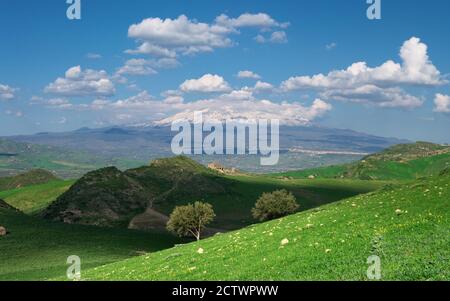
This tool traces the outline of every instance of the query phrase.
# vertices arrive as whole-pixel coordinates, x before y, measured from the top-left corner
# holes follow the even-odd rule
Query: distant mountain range
[[[380,137],[357,132],[350,130],[335,129],[313,126],[281,126],[280,131],[280,146],[281,156],[280,163],[276,166],[263,168],[259,165],[257,156],[198,156],[193,158],[202,163],[217,161],[228,167],[233,167],[254,172],[261,172],[282,171],[316,167],[326,165],[344,163],[358,160],[365,154],[378,152],[392,145],[410,142],[402,139]],[[42,133],[31,135],[7,137],[9,140],[56,147],[87,152],[112,160],[118,159],[131,161],[127,167],[135,167],[137,163],[145,163],[157,158],[173,156],[170,146],[172,139],[176,133],[171,131],[169,126],[135,125],[133,126],[118,126],[98,129],[82,128],[74,131],[61,133]]]
[[[173,137],[176,133],[171,131],[170,126],[158,126],[141,125],[137,126],[119,126],[95,129],[83,128],[74,131],[61,133],[40,133],[33,135],[18,136],[8,137],[16,141],[66,147],[77,149],[100,151],[105,154],[122,155],[124,150],[130,151],[138,157],[141,153],[140,148],[151,148],[153,152],[170,152],[170,144]],[[295,148],[300,148],[312,150],[344,151],[353,152],[374,153],[392,145],[410,142],[403,139],[379,137],[350,130],[337,129],[313,126],[281,126],[280,131],[280,137],[281,149],[286,151]]]

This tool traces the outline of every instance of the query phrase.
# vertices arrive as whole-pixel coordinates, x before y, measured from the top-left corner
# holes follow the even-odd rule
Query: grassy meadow
[[[167,233],[146,233],[122,229],[110,229],[48,222],[41,219],[13,211],[0,208],[0,220],[2,224],[7,225],[10,234],[5,237],[0,237],[0,280],[44,280],[65,275],[68,266],[66,262],[68,256],[76,255],[81,258],[84,269],[90,268],[114,262],[149,252],[165,249],[173,246],[181,240]]]
[[[70,180],[65,181],[61,180],[57,180],[42,184],[29,186],[21,188],[13,189],[4,191],[0,191],[0,199],[2,199],[12,206],[27,214],[36,214],[47,207],[50,204],[60,195],[69,189],[71,185],[76,181]]]
[[[449,175],[425,179],[413,184],[406,184],[351,198],[266,223],[251,226],[241,230],[217,236],[198,242],[91,269],[84,273],[83,279],[90,280],[367,280],[367,258],[374,254],[381,258],[383,280],[446,280],[450,278],[449,251],[450,239],[450,202]]]
[[[4,185],[10,189],[0,189],[0,199],[19,210],[0,205],[0,225],[5,226],[9,233],[0,238],[0,280],[65,280],[67,256],[76,255],[82,259],[82,280],[367,280],[368,257],[375,255],[381,258],[382,280],[450,280],[450,176],[448,148],[421,143],[411,146],[398,146],[351,164],[273,175],[233,174],[219,174],[183,157],[155,161],[152,165],[132,170],[110,174],[103,169],[77,181],[48,178],[48,182],[36,184],[35,173],[2,180]],[[212,203],[217,217],[210,227],[220,233],[198,242],[178,238],[159,228],[145,232],[112,226],[106,228],[48,221],[41,213],[63,195],[77,197],[82,201],[101,192],[105,203],[113,200],[117,206],[129,199],[110,199],[116,195],[109,192],[129,189],[129,182],[160,194],[151,205],[155,212],[169,215],[175,207],[199,200]],[[279,219],[259,224],[251,217],[251,209],[262,193],[285,188],[294,194],[300,206],[299,213]],[[69,198],[68,210],[79,210],[78,203]],[[84,184],[67,194],[80,181]]]

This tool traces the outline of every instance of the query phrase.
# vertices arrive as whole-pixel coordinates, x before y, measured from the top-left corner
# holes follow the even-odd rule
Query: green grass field
[[[0,257],[0,279],[25,280],[42,280],[64,275],[67,266],[65,261],[68,255],[81,256],[84,269],[90,268],[136,256],[138,252],[162,250],[170,247],[181,240],[167,233],[145,233],[116,229],[97,228],[46,222],[40,218],[3,210],[0,214],[0,224],[4,225],[11,233],[0,240],[0,248],[5,256]],[[222,228],[236,228],[254,223],[249,211],[262,192],[285,188],[295,193],[303,210],[380,188],[385,182],[346,180],[295,180],[287,181],[261,176],[234,176],[232,189],[234,198],[224,195],[207,200],[214,204],[219,219],[212,226],[218,225]],[[53,181],[48,183],[0,192],[0,198],[29,215],[36,215],[72,185],[74,181]],[[174,204],[167,203],[164,212],[169,213],[173,208]],[[189,198],[182,201],[189,202]]]
[[[295,195],[300,206],[299,210],[302,211],[339,200],[378,189],[388,183],[380,181],[370,181],[331,179],[306,180],[302,179],[290,180],[281,180],[265,176],[251,175],[243,175],[239,176],[227,176],[227,193],[217,194],[205,194],[201,200],[212,204],[217,216],[211,227],[227,230],[233,230],[241,228],[255,222],[251,215],[251,210],[254,206],[257,199],[265,192],[270,192],[280,189],[286,189]],[[171,197],[164,200],[164,202],[154,204],[154,208],[158,211],[168,215],[172,212],[175,206],[183,205],[197,201],[198,198],[187,193],[180,197]]]
[[[198,242],[88,270],[82,273],[82,278],[88,280],[366,280],[367,258],[374,254],[381,258],[382,280],[448,280],[450,276],[450,238],[449,233],[450,219],[450,177],[447,175],[420,180],[414,183],[406,184],[351,198],[274,221],[249,227],[235,232],[220,235]],[[288,240],[288,244],[282,245],[282,240]],[[202,255],[197,251],[203,249]]]
[[[90,268],[136,256],[145,252],[151,252],[168,248],[181,241],[166,233],[145,233],[128,230],[100,228],[47,222],[37,218],[8,210],[0,209],[0,223],[6,226],[10,234],[5,237],[0,237],[0,280],[44,280],[65,275],[68,266],[66,262],[68,256],[75,255],[80,257],[85,268]]]
[[[48,183],[36,185],[4,191],[0,191],[0,199],[2,199],[12,206],[27,214],[36,214],[47,207],[50,204],[60,195],[69,189],[74,182],[73,180],[65,181],[59,180],[61,181],[52,181]]]

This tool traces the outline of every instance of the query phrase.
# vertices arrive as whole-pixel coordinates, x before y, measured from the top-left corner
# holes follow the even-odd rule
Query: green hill
[[[4,177],[0,178],[0,191],[8,190],[13,189],[39,184],[48,183],[48,182],[58,180],[58,178],[50,172],[40,169],[32,170],[25,173],[10,177]]]
[[[448,263],[450,256],[450,238],[449,233],[450,219],[450,174],[418,180],[413,183],[404,184],[348,199],[267,223],[256,225],[234,232],[220,235],[201,241],[92,269],[83,273],[82,278],[86,280],[366,280],[367,260],[369,256],[376,255],[381,258],[382,280],[448,280],[450,276],[450,267]]]
[[[405,162],[437,155],[442,154],[448,153],[450,151],[450,147],[448,146],[426,142],[418,142],[410,144],[403,144],[395,145],[385,150],[375,154],[368,156],[367,158],[375,159],[383,161],[392,161]]]
[[[42,212],[43,217],[50,220],[71,223],[100,226],[108,226],[127,225],[128,221],[135,215],[143,211],[148,206],[150,199],[150,194],[140,184],[129,177],[115,167],[109,167],[88,173],[72,185],[69,190],[57,198],[58,199]]]
[[[321,178],[342,178],[372,180],[411,180],[426,176],[436,175],[445,168],[450,167],[450,147],[424,142],[418,142],[414,144],[404,144],[394,146],[376,154],[370,155],[357,162],[344,165],[327,167],[291,172],[275,175],[279,177],[306,178],[310,177]]]
[[[114,167],[105,168],[88,173],[75,183],[68,191],[63,194],[43,212],[43,218],[70,223],[104,226],[127,226],[133,217],[144,211],[155,202],[161,202],[171,195],[185,195],[189,189],[191,195],[200,197],[208,192],[222,192],[226,191],[215,180],[215,174],[196,162],[184,157],[176,157],[171,159],[157,160],[147,166],[123,172]]]
[[[0,191],[0,198],[4,199],[9,204],[27,214],[38,214],[52,203],[62,194],[69,189],[74,182],[73,180],[63,181],[65,180],[54,180],[47,183],[28,186],[4,191]]]
[[[122,229],[111,229],[47,222],[35,217],[28,216],[9,208],[5,208],[0,200],[0,224],[8,229],[9,235],[0,238],[0,280],[44,280],[65,275],[68,266],[66,262],[68,256],[75,255],[80,256],[82,269],[87,269],[139,255],[145,252],[153,252],[171,247],[180,242],[177,238],[163,233],[144,233]]]
[[[318,181],[314,183],[300,180],[286,181],[263,176],[249,175],[229,176],[221,174],[185,157],[177,157],[168,159],[157,160],[147,166],[122,172],[114,168],[101,169],[87,174],[79,180],[44,211],[42,215],[47,219],[72,223],[107,226],[128,226],[130,222],[137,225],[139,229],[153,228],[152,219],[153,215],[141,215],[148,209],[168,216],[176,206],[199,200],[210,202],[214,207],[217,217],[212,227],[225,230],[236,229],[253,223],[250,211],[258,197],[263,193],[283,188],[287,189],[296,195],[304,210],[355,195],[375,190],[385,184],[381,182],[338,180]],[[135,217],[139,219],[139,223],[134,222]]]

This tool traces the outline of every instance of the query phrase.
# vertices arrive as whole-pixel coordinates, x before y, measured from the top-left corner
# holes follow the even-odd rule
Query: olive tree
[[[188,204],[190,205],[176,207],[170,216],[170,218],[167,224],[167,229],[171,232],[175,233],[181,237],[185,237],[192,236],[199,240],[202,232],[207,225],[212,222],[215,217],[215,213],[211,204],[199,202],[195,202],[194,204]]]
[[[271,220],[289,215],[295,213],[299,206],[296,201],[295,196],[291,193],[285,190],[278,190],[271,193],[263,193],[261,197],[257,201],[254,208],[252,210],[253,217],[261,221],[266,221]]]

